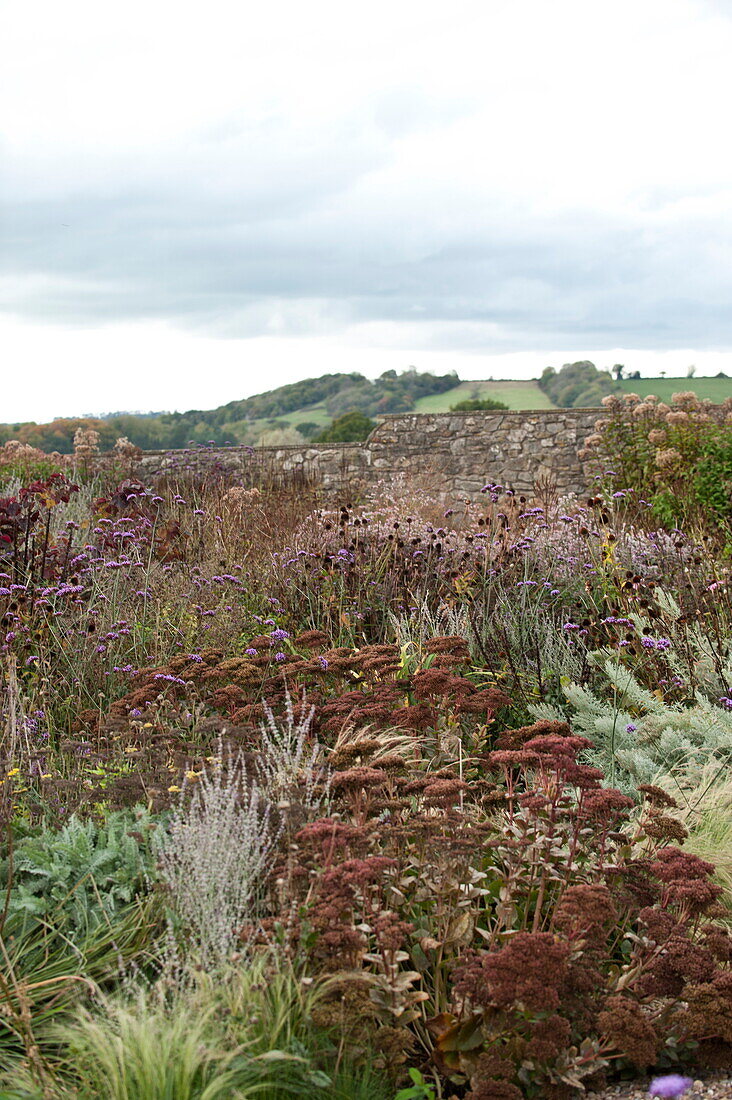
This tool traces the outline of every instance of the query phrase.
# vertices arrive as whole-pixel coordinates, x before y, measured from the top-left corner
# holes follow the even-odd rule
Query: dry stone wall
[[[383,418],[364,443],[256,448],[238,447],[145,453],[140,464],[140,475],[149,478],[165,473],[187,472],[199,475],[220,470],[245,484],[279,480],[319,484],[327,492],[337,494],[366,491],[384,481],[391,482],[401,475],[443,496],[476,494],[486,483],[498,483],[522,493],[531,490],[538,480],[551,479],[560,492],[583,492],[591,477],[590,469],[579,456],[585,438],[592,432],[598,409],[524,412],[490,412],[392,415]]]

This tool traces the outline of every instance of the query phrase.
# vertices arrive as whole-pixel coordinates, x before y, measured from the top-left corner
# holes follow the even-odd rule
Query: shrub
[[[509,406],[499,400],[491,398],[482,398],[478,399],[470,399],[461,401],[450,407],[452,411],[463,411],[467,412],[480,411],[508,410]]]
[[[317,443],[348,442],[365,440],[376,426],[375,422],[363,413],[358,411],[350,411],[336,418],[329,427],[313,437],[312,442]]]
[[[629,490],[648,501],[655,516],[670,527],[689,523],[720,532],[727,538],[732,517],[732,435],[728,421],[730,410],[727,401],[716,411],[709,401],[701,401],[691,392],[673,394],[671,407],[651,395],[642,399],[634,394],[603,397],[607,415],[596,423],[596,432],[586,440],[587,453],[593,453],[616,473],[622,490]]]
[[[658,529],[631,490],[562,502],[545,486],[537,502],[488,482],[474,500],[446,510],[425,492],[385,486],[377,507],[316,509],[310,494],[234,486],[223,466],[198,485],[192,470],[173,473],[159,493],[131,479],[103,489],[89,485],[50,507],[34,486],[13,486],[7,519],[21,523],[3,552],[0,812],[11,821],[16,863],[0,932],[0,1058],[20,1089],[23,1059],[46,1091],[103,1090],[75,1076],[70,1040],[52,1039],[52,1025],[103,992],[112,1008],[90,1015],[134,1075],[136,1054],[120,1046],[122,1010],[141,1054],[145,1018],[161,1044],[176,1036],[177,1014],[206,1020],[192,1067],[195,1091],[235,1071],[231,1092],[390,1098],[404,1086],[434,1094],[561,1099],[575,1086],[598,1087],[603,1075],[729,1061],[730,944],[726,887],[729,806],[722,781],[732,734],[732,604],[729,569],[716,543]],[[138,973],[156,986],[139,995]],[[165,1090],[175,1068],[163,1057]]]

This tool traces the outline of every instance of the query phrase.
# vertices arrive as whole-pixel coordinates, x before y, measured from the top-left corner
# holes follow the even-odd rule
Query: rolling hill
[[[505,403],[511,410],[540,410],[558,407],[535,380],[461,381],[456,373],[440,376],[410,370],[403,372],[388,371],[373,381],[357,373],[325,375],[304,380],[209,410],[154,414],[120,413],[98,418],[86,417],[58,419],[48,424],[25,423],[0,424],[0,445],[14,438],[48,452],[55,450],[68,454],[73,448],[74,432],[80,427],[90,427],[99,432],[102,450],[110,448],[121,435],[146,450],[186,447],[190,443],[273,445],[301,442],[316,436],[342,414],[355,410],[371,418],[384,414],[411,411],[427,413],[447,412],[460,401],[489,397]],[[614,392],[654,393],[667,402],[675,392],[690,390],[719,404],[732,395],[732,378],[724,377],[629,379],[617,383],[604,376]],[[575,367],[587,364],[564,366],[559,376]]]

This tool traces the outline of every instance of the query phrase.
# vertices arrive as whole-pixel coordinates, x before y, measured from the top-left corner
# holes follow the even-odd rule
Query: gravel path
[[[705,1074],[703,1079],[697,1078],[694,1083],[682,1096],[679,1100],[732,1100],[732,1075],[726,1072]],[[590,1091],[585,1094],[586,1100],[649,1100],[648,1089],[651,1077],[634,1081],[613,1085],[599,1092]],[[686,1075],[692,1077],[694,1071],[687,1071]]]

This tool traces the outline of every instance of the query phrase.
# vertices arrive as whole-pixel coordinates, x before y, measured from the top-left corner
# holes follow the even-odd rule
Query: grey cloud
[[[676,197],[660,192],[649,199],[654,215],[642,222],[588,212],[568,213],[553,219],[492,210],[489,197],[477,195],[446,222],[432,215],[451,197],[433,193],[428,180],[412,194],[365,198],[374,175],[389,170],[395,154],[389,134],[416,130],[424,121],[420,102],[395,95],[378,104],[374,129],[364,117],[352,133],[346,128],[310,140],[275,122],[274,137],[265,125],[240,127],[235,119],[207,133],[174,171],[130,165],[128,175],[113,172],[111,184],[94,178],[88,186],[24,198],[6,187],[1,246],[6,309],[29,317],[80,324],[157,318],[227,336],[321,331],[367,320],[422,324],[425,342],[434,347],[519,349],[546,346],[727,347],[732,345],[731,278],[725,255],[731,245],[729,228],[703,216],[678,224],[655,215]]]

